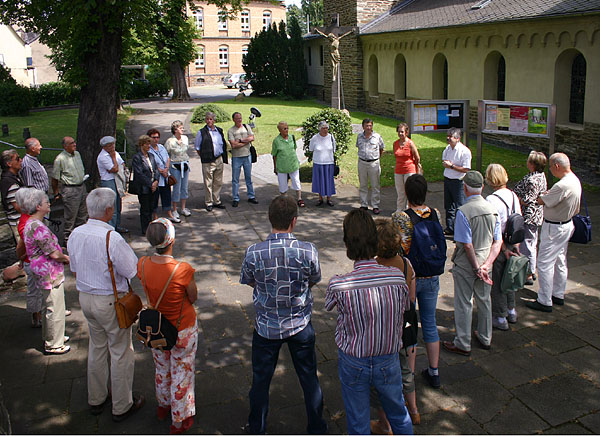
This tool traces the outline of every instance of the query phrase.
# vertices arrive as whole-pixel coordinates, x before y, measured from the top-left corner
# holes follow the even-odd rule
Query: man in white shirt
[[[107,257],[107,233],[111,231],[108,249],[114,270],[116,288],[120,298],[128,291],[128,280],[137,274],[137,256],[122,237],[108,223],[113,215],[116,194],[110,188],[97,188],[88,194],[86,201],[89,217],[87,223],[74,229],[68,241],[68,250],[72,258],[70,268],[75,277],[81,307],[88,324],[90,337],[89,343],[87,373],[88,401],[93,415],[101,414],[105,405],[110,402],[108,385],[110,372],[112,400],[112,417],[114,422],[120,422],[132,415],[144,405],[144,396],[133,396],[132,389],[134,373],[134,356],[131,328],[121,329],[118,323],[114,304],[115,298]],[[110,369],[108,363],[110,357]]]
[[[568,274],[567,261],[567,250],[569,241],[574,231],[572,217],[579,212],[582,190],[581,183],[577,176],[571,171],[569,158],[563,153],[554,153],[549,160],[549,166],[553,176],[560,179],[551,189],[540,195],[537,203],[543,205],[544,219],[540,233],[540,242],[537,263],[539,286],[537,300],[526,302],[526,306],[532,309],[544,312],[552,312],[553,305],[563,306]]]
[[[363,132],[357,135],[356,146],[358,149],[358,171],[360,187],[359,190],[361,209],[368,210],[369,181],[371,185],[371,204],[373,213],[377,216],[380,212],[379,206],[380,200],[380,176],[381,172],[380,159],[385,147],[382,137],[377,133],[373,131],[373,121],[366,117],[362,122]]]
[[[462,131],[455,127],[448,129],[447,138],[448,145],[443,152],[442,159],[442,163],[444,167],[444,206],[446,213],[446,227],[444,234],[449,235],[453,235],[456,212],[457,209],[465,203],[465,197],[463,189],[463,179],[465,175],[471,168],[471,151],[460,140]]]
[[[128,229],[120,227],[121,213],[121,198],[118,192],[115,177],[118,172],[120,167],[125,167],[125,163],[115,148],[115,138],[111,136],[103,136],[100,141],[102,149],[97,158],[97,164],[101,181],[100,186],[112,189],[116,193],[115,201],[114,216],[110,219],[109,224],[115,228],[120,233],[128,233]]]

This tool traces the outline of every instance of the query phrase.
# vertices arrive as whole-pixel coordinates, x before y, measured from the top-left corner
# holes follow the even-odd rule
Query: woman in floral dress
[[[195,413],[195,360],[198,338],[196,315],[193,304],[197,298],[197,288],[194,278],[194,270],[188,263],[176,261],[172,255],[175,236],[175,229],[170,220],[160,218],[150,223],[146,232],[147,239],[156,250],[156,254],[142,257],[138,264],[138,275],[144,286],[150,304],[156,304],[169,278],[173,274],[163,297],[155,308],[161,312],[178,331],[178,340],[170,351],[152,350],[156,370],[155,377],[156,394],[158,403],[157,418],[164,421],[170,412],[172,423],[169,434],[180,434],[192,427]]]
[[[22,188],[27,190],[22,196],[23,211],[31,217],[25,225],[23,233],[26,252],[30,262],[30,269],[34,276],[38,287],[43,293],[42,316],[42,334],[44,341],[44,353],[49,355],[64,354],[70,351],[70,346],[65,344],[69,338],[65,334],[64,264],[69,264],[69,257],[63,254],[57,238],[43,222],[45,216],[50,213],[50,205],[47,195],[42,191],[32,188]]]

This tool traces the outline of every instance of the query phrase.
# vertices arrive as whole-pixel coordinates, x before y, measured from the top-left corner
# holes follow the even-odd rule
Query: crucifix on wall
[[[339,14],[333,14],[330,26],[322,28],[314,28],[314,32],[324,37],[330,41],[330,57],[332,68],[332,97],[331,106],[338,109],[341,109],[341,101],[340,97],[341,93],[341,70],[340,68],[341,56],[339,52],[339,45],[342,38],[354,33],[356,29],[353,27],[343,27],[339,26]]]

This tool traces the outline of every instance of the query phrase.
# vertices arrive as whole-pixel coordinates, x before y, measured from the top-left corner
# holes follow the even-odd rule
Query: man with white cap
[[[111,136],[103,136],[100,141],[100,145],[102,149],[97,158],[97,164],[101,181],[100,186],[112,189],[116,193],[115,203],[115,207],[113,215],[111,219],[108,223],[116,229],[120,233],[128,233],[127,229],[120,226],[121,212],[121,198],[118,192],[115,177],[121,167],[125,168],[125,163],[115,148],[115,138]]]
[[[446,351],[467,356],[471,354],[471,330],[473,301],[474,296],[477,306],[477,330],[473,333],[483,349],[490,349],[492,330],[491,291],[492,279],[490,279],[493,262],[499,253],[502,243],[501,229],[496,208],[481,196],[484,178],[478,171],[469,170],[463,178],[463,185],[466,201],[457,211],[454,230],[454,237],[456,248],[452,258],[454,265],[452,271],[454,282],[454,313],[456,332],[454,341],[445,341],[441,344]]]

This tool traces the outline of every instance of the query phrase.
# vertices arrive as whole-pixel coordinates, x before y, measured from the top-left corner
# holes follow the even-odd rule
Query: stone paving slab
[[[418,373],[428,365],[423,346],[419,346],[416,367],[417,403],[422,416],[422,425],[414,427],[417,434],[600,433],[600,386],[598,364],[600,360],[600,241],[584,245],[570,245],[568,258],[570,273],[565,305],[546,315],[528,310],[524,303],[536,298],[538,283],[517,293],[519,320],[508,332],[493,331],[492,350],[484,351],[474,341],[472,354],[469,358],[440,352],[441,390],[431,389]],[[222,197],[226,210],[205,211],[200,161],[191,153],[192,165],[189,206],[193,213],[177,226],[176,256],[194,266],[200,294],[196,305],[200,332],[196,364],[196,396],[197,418],[189,434],[239,434],[248,414],[248,393],[251,383],[251,348],[253,319],[252,288],[239,284],[239,268],[247,245],[266,239],[270,231],[267,215],[269,200],[279,193],[273,181],[271,156],[261,156],[262,164],[255,166],[255,185],[259,206],[246,203],[243,183],[239,208],[231,207],[231,169],[226,164]],[[97,418],[88,413],[86,371],[88,337],[87,325],[80,309],[72,275],[66,281],[66,300],[73,313],[65,325],[74,350],[64,356],[42,356],[40,330],[30,328],[25,308],[24,280],[17,281],[10,292],[0,297],[0,360],[4,362],[0,376],[0,387],[17,433],[167,434],[169,423],[155,419],[154,366],[150,351],[134,343],[136,366],[133,390],[145,395],[148,403],[135,417],[120,424],[112,423],[109,408]],[[323,281],[313,288],[314,306],[312,323],[315,329],[319,377],[324,394],[324,414],[332,434],[346,433],[345,415],[337,371],[337,348],[335,344],[336,311],[326,312],[323,306],[328,280],[335,274],[351,270],[352,262],[346,257],[341,224],[347,211],[359,205],[357,187],[338,184],[334,208],[315,206],[316,196],[305,183],[302,195],[308,206],[300,210],[296,237],[313,242],[319,250]],[[306,421],[302,395],[289,354],[284,345],[272,385],[268,433],[292,434],[305,432]],[[127,130],[132,137],[152,127],[159,127],[165,140],[172,119],[189,120],[189,110],[196,103],[171,105],[163,102],[143,105],[145,111],[135,116]],[[437,316],[441,340],[451,340],[454,334],[453,305],[453,283],[450,261],[441,277]],[[127,195],[123,207],[123,224],[132,231],[125,237],[139,256],[153,252],[139,233],[138,198]],[[443,184],[431,183],[427,203],[443,211]],[[382,216],[389,216],[395,209],[395,188],[382,189]],[[600,222],[600,194],[586,193],[594,222]],[[139,280],[133,280],[134,291],[144,295]],[[448,240],[448,255],[452,254],[455,245]]]

